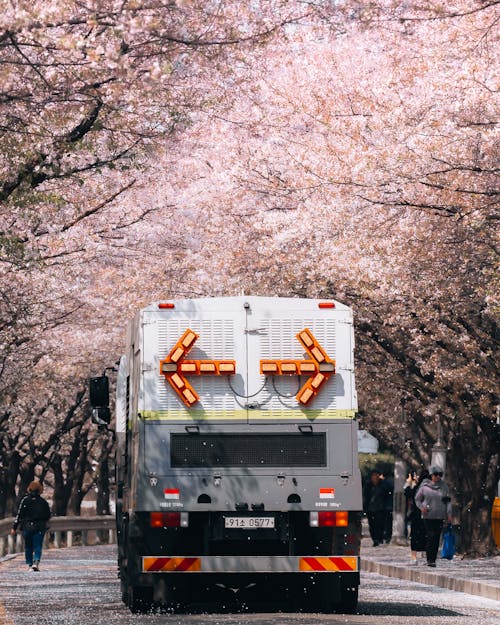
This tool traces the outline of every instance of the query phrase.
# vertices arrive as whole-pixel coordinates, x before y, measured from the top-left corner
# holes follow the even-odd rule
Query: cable
[[[289,395],[281,393],[280,392],[277,388],[275,383],[276,377],[272,375],[272,382],[273,388],[276,393],[279,397],[286,398],[291,398],[296,396],[300,389],[302,385],[300,376],[298,376],[298,387],[296,391]]]
[[[256,392],[254,394],[246,395],[239,394],[233,387],[231,384],[231,380],[230,376],[227,376],[227,379],[230,390],[238,397],[245,399],[250,399],[248,398],[254,397],[261,393],[264,389],[266,385],[266,378],[261,388]]]

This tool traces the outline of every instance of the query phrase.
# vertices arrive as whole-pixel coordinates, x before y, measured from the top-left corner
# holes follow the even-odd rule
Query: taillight
[[[336,512],[332,511],[323,511],[318,513],[318,527],[331,527],[336,526]]]
[[[188,513],[172,512],[150,512],[150,526],[153,528],[182,527],[188,527]]]
[[[320,512],[310,512],[310,526],[315,527],[348,527],[348,511],[322,511]]]
[[[161,309],[173,309],[175,308],[175,304],[172,303],[162,302],[158,304],[158,308]]]
[[[336,519],[336,526],[339,527],[347,527],[348,525],[348,511],[337,511],[336,513],[335,511]]]
[[[321,302],[317,304],[320,309],[334,309],[335,307],[335,303],[333,302]]]

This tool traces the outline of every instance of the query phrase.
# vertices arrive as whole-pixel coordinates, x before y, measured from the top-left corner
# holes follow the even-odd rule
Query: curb
[[[389,564],[384,564],[368,558],[361,559],[361,570],[386,576],[414,582],[422,584],[436,586],[459,592],[475,595],[494,600],[500,601],[500,587],[485,583],[466,579],[449,577],[442,574],[428,571],[422,571]]]

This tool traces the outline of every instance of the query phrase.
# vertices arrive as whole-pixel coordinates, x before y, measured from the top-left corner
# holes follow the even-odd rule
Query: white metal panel
[[[331,411],[352,411],[357,409],[353,370],[353,335],[351,309],[337,302],[334,309],[319,309],[317,300],[281,298],[235,297],[174,301],[175,308],[171,310],[159,310],[155,304],[142,311],[141,320],[143,335],[143,372],[139,412],[166,415],[170,418],[189,419],[246,419],[248,407],[252,418],[258,410],[260,418],[289,419],[292,413]],[[228,380],[227,376],[190,376],[189,380],[200,397],[200,401],[188,409],[160,373],[159,365],[188,327],[200,335],[186,359],[230,359],[236,361],[236,374]],[[299,405],[295,397],[299,389],[306,381],[306,376],[279,376],[265,377],[260,374],[260,359],[311,359],[295,336],[305,328],[310,330],[331,358],[336,360],[337,373],[330,378],[307,407]]]
[[[119,371],[118,369],[116,388],[116,403],[115,407],[116,423],[116,427],[115,425],[116,432],[124,433],[126,431],[127,415],[127,385],[128,367],[127,358],[124,354],[120,360]]]
[[[243,318],[242,311],[237,311],[227,303],[223,306],[213,300],[187,300],[175,303],[175,310],[154,310],[152,306],[144,313],[143,320],[144,343],[143,390],[140,412],[154,412],[167,413],[183,418],[197,418],[224,419],[236,411],[244,409],[236,393],[244,394],[244,379],[246,375],[245,361],[241,357],[245,350],[242,323]],[[230,384],[227,376],[188,376],[189,381],[199,396],[199,401],[192,408],[187,408],[160,372],[160,361],[165,358],[178,340],[188,328],[200,336],[185,358],[189,360],[236,360],[236,375],[231,377]]]
[[[260,393],[252,398],[254,409],[261,411],[271,411],[276,419],[290,417],[290,410],[297,411],[311,410],[318,411],[328,410],[333,411],[357,409],[353,378],[352,323],[350,309],[338,304],[335,309],[319,309],[317,300],[256,300],[252,302],[252,313],[248,318],[249,348],[249,389],[263,389]],[[299,405],[295,397],[299,389],[308,379],[304,376],[270,376],[266,378],[260,374],[258,364],[261,359],[281,359],[307,360],[311,358],[295,336],[305,328],[309,329],[327,353],[337,364],[337,373],[328,380],[319,393],[306,407]]]

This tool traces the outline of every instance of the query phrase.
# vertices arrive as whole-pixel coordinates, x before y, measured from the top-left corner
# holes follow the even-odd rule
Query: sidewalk
[[[500,601],[500,556],[488,558],[462,559],[460,555],[456,556],[451,561],[440,558],[439,552],[436,570],[426,566],[426,559],[419,556],[417,566],[410,561],[410,547],[391,544],[373,547],[370,539],[365,537],[362,541],[361,550],[361,570],[424,584],[436,586]]]

